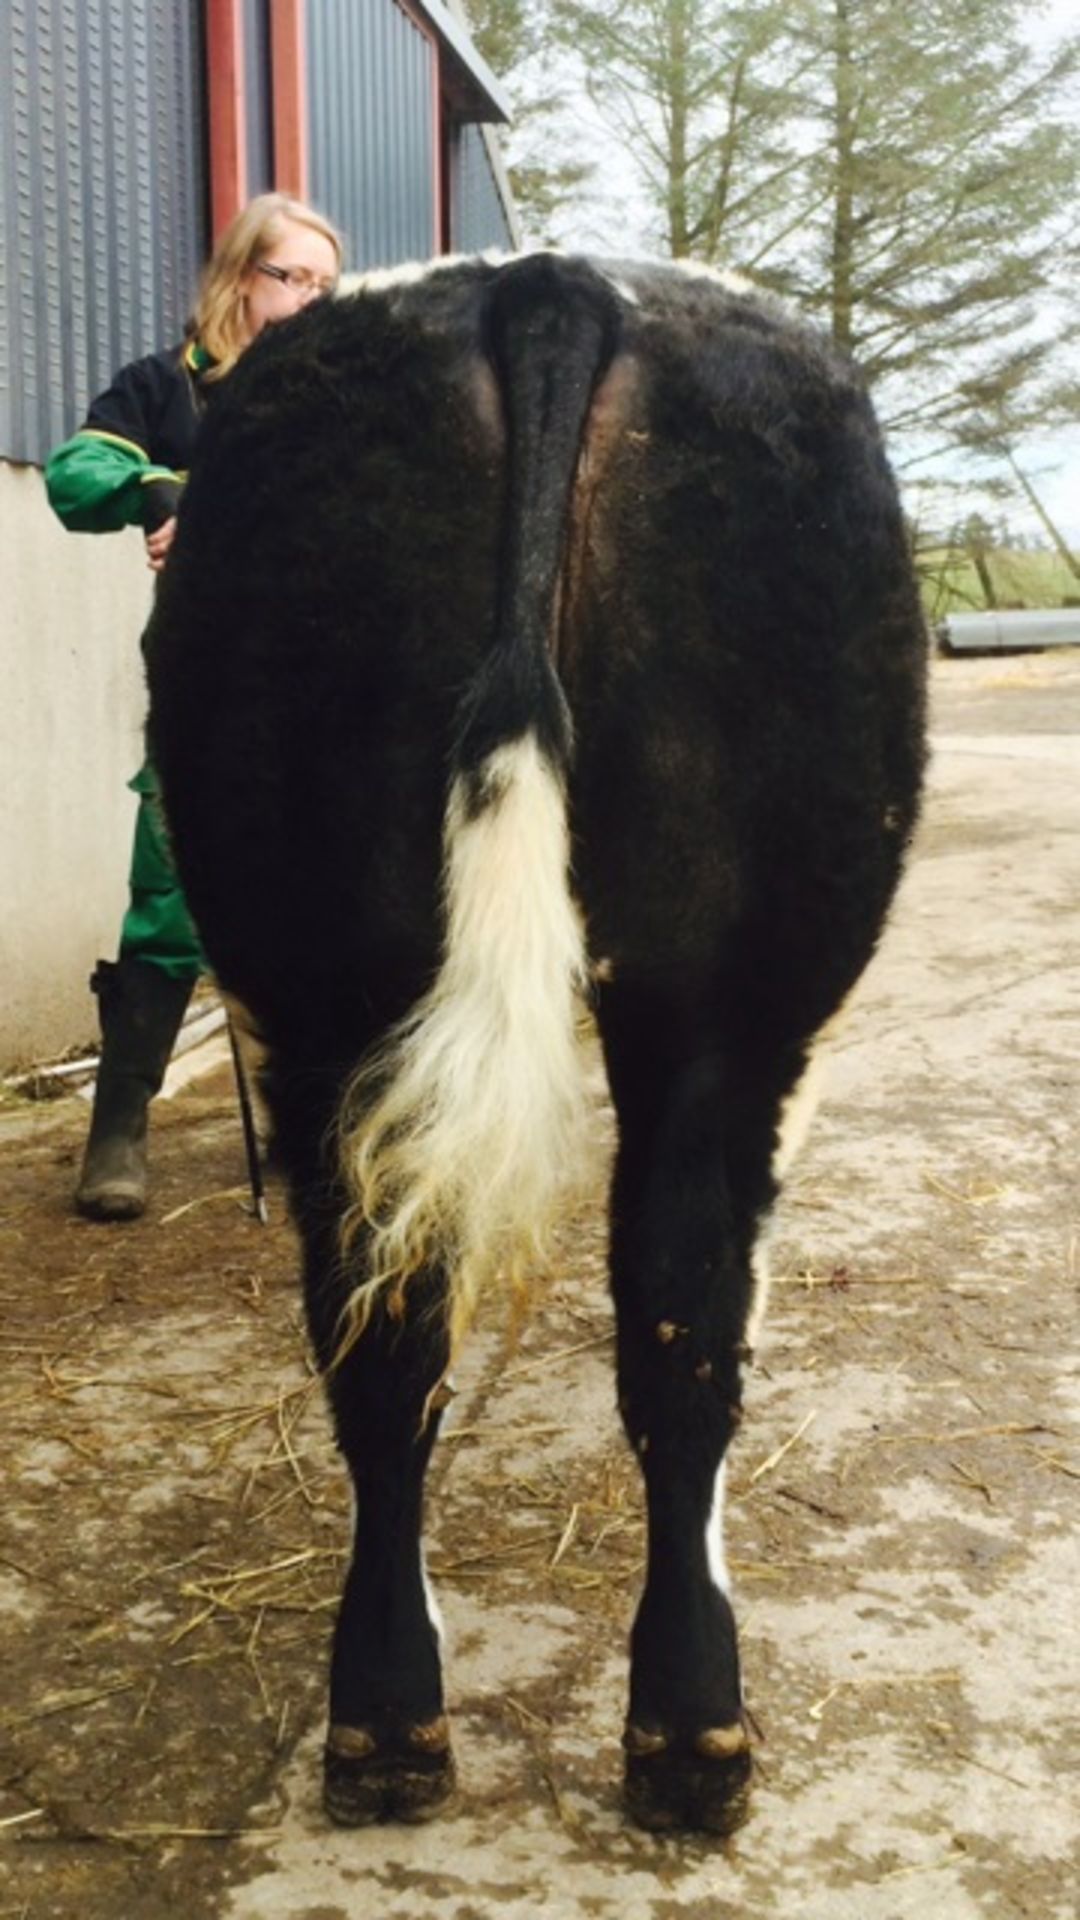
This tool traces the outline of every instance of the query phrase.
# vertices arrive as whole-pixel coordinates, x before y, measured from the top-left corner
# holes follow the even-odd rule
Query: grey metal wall
[[[457,129],[451,145],[451,246],[454,251],[467,252],[492,247],[509,250],[514,242],[505,208],[494,174],[485,139],[479,126],[467,125]]]
[[[244,74],[245,88],[247,193],[250,198],[269,189],[273,186],[272,69],[270,37],[270,0],[244,0],[243,13]]]
[[[430,257],[436,249],[434,47],[413,21],[391,0],[308,0],[307,21],[311,196],[348,238],[348,265],[356,268]]]
[[[0,457],[37,463],[78,424],[89,398],[105,386],[115,368],[180,336],[207,243],[200,0],[0,0]]]

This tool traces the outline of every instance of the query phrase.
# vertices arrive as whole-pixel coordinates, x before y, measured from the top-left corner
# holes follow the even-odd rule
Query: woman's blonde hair
[[[267,192],[254,198],[229,222],[204,270],[189,328],[189,336],[195,338],[215,362],[202,378],[218,379],[233,367],[250,341],[244,311],[243,281],[259,259],[281,239],[286,221],[303,225],[324,236],[333,245],[340,270],[343,256],[342,237],[322,214],[304,203],[279,192]]]

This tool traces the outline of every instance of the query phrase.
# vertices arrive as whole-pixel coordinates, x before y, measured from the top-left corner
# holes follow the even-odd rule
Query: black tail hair
[[[560,774],[568,765],[572,744],[570,717],[552,659],[552,624],[572,486],[585,422],[596,389],[617,350],[621,321],[618,296],[607,280],[586,262],[545,252],[511,263],[491,281],[484,318],[484,348],[498,379],[507,429],[507,479],[494,647],[462,703],[454,769],[464,775],[472,806],[484,805],[483,765],[495,748],[530,731]]]

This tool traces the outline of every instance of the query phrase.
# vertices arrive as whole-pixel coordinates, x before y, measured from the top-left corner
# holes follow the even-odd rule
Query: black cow
[[[267,1051],[266,1089],[303,1246],[308,1320],[357,1498],[356,1539],[333,1644],[326,1808],[337,1822],[425,1818],[453,1784],[436,1627],[420,1546],[422,1481],[439,1427],[449,1358],[481,1288],[521,1282],[538,1264],[545,1220],[583,1153],[578,1003],[594,1008],[619,1126],[610,1220],[620,1408],[645,1481],[649,1558],[632,1637],[625,1775],[629,1810],[642,1824],[728,1830],[743,1813],[750,1763],[722,1538],[722,1477],[763,1282],[755,1247],[776,1195],[781,1126],[818,1034],[858,978],[877,940],[915,818],[923,755],[924,635],[894,488],[860,378],[822,342],[772,305],[700,272],[539,254],[501,264],[467,259],[382,276],[258,340],[212,407],[150,633],[151,734],[184,883],[220,982],[249,1009]]]

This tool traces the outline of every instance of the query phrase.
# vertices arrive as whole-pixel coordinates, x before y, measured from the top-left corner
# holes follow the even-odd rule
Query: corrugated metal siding
[[[245,83],[247,197],[267,191],[273,186],[272,73],[270,43],[270,0],[244,0],[243,21]]]
[[[37,463],[78,425],[88,401],[123,363],[181,336],[207,239],[199,0],[0,0],[0,457]]]
[[[349,266],[363,267],[429,257],[435,250],[436,221],[434,147],[434,49],[432,43],[392,0],[307,0],[311,197],[347,236]]]
[[[515,243],[492,167],[486,142],[479,125],[466,125],[456,130],[452,145],[451,244],[454,251],[469,252],[492,247],[509,250]]]

